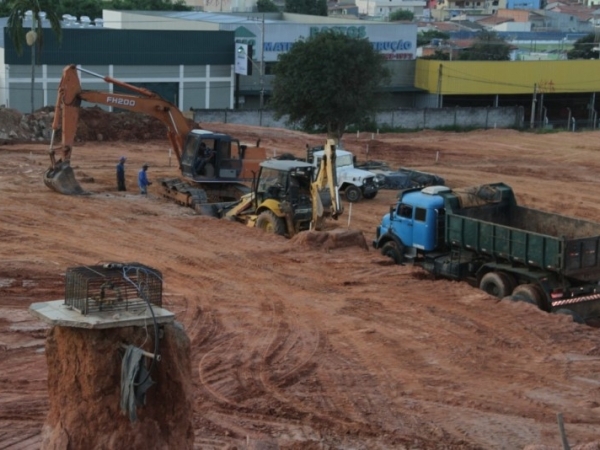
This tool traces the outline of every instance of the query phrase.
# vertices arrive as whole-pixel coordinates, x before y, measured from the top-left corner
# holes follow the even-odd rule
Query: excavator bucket
[[[49,168],[44,175],[44,182],[47,187],[59,193],[67,195],[81,195],[86,194],[75,178],[74,172],[68,161],[66,162],[60,162],[56,164],[55,168]]]

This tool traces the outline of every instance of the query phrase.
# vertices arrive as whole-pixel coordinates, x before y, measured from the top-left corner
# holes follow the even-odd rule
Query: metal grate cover
[[[69,268],[66,274],[65,304],[84,315],[100,312],[113,311],[120,311],[145,308],[148,302],[153,305],[162,307],[162,274],[157,270],[139,263],[109,263],[100,265]]]

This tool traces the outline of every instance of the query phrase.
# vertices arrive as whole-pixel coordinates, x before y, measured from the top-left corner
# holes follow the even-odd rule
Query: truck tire
[[[394,241],[387,241],[381,249],[381,254],[390,258],[394,261],[395,264],[402,264],[404,259],[402,245]]]
[[[285,224],[283,220],[275,215],[271,210],[267,210],[260,213],[257,219],[256,223],[256,227],[266,232],[283,236],[285,235]]]
[[[360,201],[362,197],[362,193],[360,189],[356,186],[352,185],[350,185],[344,191],[347,201],[353,203]]]
[[[490,295],[501,299],[511,294],[511,286],[510,281],[506,275],[500,272],[489,272],[483,276],[479,284],[479,288]]]
[[[543,309],[543,293],[537,285],[529,283],[531,284],[525,284],[519,285],[513,289],[512,295],[516,297],[520,300],[537,306],[538,308]]]
[[[377,196],[378,192],[379,191],[376,191],[369,194],[364,194],[364,198],[369,200],[373,199]]]

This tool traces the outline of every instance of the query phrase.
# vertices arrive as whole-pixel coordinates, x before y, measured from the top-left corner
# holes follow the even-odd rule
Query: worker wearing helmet
[[[147,187],[152,184],[152,183],[148,181],[147,174],[148,164],[144,164],[141,170],[139,171],[138,176],[138,185],[140,189],[140,194],[142,195],[146,195],[147,193]]]

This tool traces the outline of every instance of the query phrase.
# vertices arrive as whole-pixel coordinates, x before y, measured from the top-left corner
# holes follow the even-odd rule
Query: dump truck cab
[[[399,194],[399,200],[395,205],[391,206],[388,214],[384,215],[380,224],[376,230],[376,237],[372,244],[376,248],[382,248],[387,245],[389,249],[409,255],[415,253],[417,249],[424,251],[432,251],[444,246],[444,236],[445,200],[442,194],[451,190],[446,186],[431,186],[423,189],[416,188],[403,191]],[[394,255],[387,254],[395,259]]]
[[[338,148],[336,150],[336,161],[335,165],[336,171],[337,186],[340,192],[343,192],[348,202],[357,202],[363,199],[374,199],[384,182],[384,177],[356,167],[355,164],[355,157],[351,152]],[[307,155],[307,161],[312,162],[316,168],[320,167],[321,161],[325,154],[323,147],[308,148]]]

